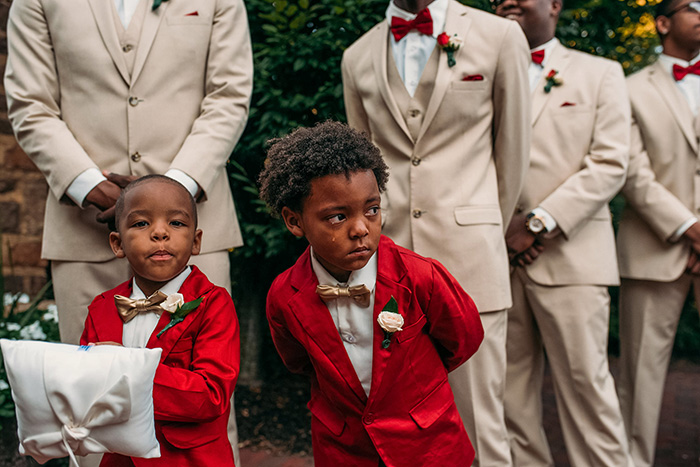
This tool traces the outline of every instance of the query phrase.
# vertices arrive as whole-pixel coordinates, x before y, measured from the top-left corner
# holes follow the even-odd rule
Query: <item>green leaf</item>
[[[397,302],[393,296],[392,295],[390,299],[387,303],[382,309],[382,311],[385,311],[399,314],[398,308],[398,304]]]
[[[201,297],[197,299],[186,303],[185,303],[180,307],[178,309],[175,314],[177,314],[180,312],[184,312],[184,314],[186,314],[191,311],[197,308],[201,303],[202,302],[204,297]]]

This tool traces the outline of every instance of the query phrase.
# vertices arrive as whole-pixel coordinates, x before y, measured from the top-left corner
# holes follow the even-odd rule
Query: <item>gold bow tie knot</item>
[[[322,300],[326,303],[332,300],[342,297],[347,297],[351,298],[361,306],[365,307],[369,306],[370,300],[370,290],[364,285],[345,287],[325,285],[317,285],[316,292]]]
[[[133,299],[118,295],[114,296],[116,306],[119,314],[124,323],[126,323],[133,319],[138,313],[155,312],[160,314],[164,309],[159,305],[167,299],[167,295],[161,291],[157,291],[146,299]]]

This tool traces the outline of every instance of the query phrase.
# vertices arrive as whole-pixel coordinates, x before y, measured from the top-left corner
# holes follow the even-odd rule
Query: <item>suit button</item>
[[[417,117],[420,113],[420,110],[414,109],[410,110],[409,111],[409,116],[413,118]]]
[[[372,424],[375,419],[375,418],[374,414],[370,412],[371,413],[366,414],[364,418],[364,422],[367,426],[368,425]]]
[[[412,216],[417,219],[418,217],[419,219],[422,215],[422,211],[418,209],[414,209],[412,212]]]
[[[122,47],[123,52],[128,53],[126,52],[130,52],[133,48],[133,46],[129,44],[127,44]]]
[[[128,103],[132,106],[137,106],[140,100],[137,97],[133,96],[128,99]]]
[[[131,160],[135,162],[139,162],[141,159],[141,155],[137,152],[131,155]]]
[[[417,157],[413,157],[411,161],[413,166],[419,166],[421,163],[421,159]]]

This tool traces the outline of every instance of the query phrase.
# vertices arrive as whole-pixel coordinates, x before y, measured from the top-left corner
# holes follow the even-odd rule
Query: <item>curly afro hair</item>
[[[344,174],[348,176],[353,172],[371,170],[375,175],[380,192],[384,192],[388,176],[388,169],[381,156],[379,149],[363,134],[339,122],[327,121],[310,128],[298,128],[287,136],[270,140],[265,166],[259,177],[260,197],[273,210],[279,215],[285,206],[294,211],[301,212],[303,202],[310,194],[312,180],[328,175]]]

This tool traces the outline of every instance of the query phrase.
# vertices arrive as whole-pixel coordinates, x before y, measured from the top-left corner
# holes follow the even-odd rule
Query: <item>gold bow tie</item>
[[[348,287],[344,287],[324,285],[317,285],[316,292],[322,300],[326,303],[334,299],[341,297],[347,297],[351,298],[361,306],[365,307],[369,306],[370,300],[370,290],[364,285]]]
[[[133,319],[138,313],[152,312],[161,313],[164,309],[159,305],[167,299],[167,295],[161,291],[157,291],[146,299],[133,299],[118,295],[114,296],[116,306],[119,314],[124,323],[126,323]]]

